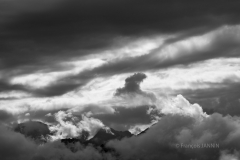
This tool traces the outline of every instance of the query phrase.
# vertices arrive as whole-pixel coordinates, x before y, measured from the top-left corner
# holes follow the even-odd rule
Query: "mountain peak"
[[[15,131],[20,133],[35,140],[35,141],[40,143],[45,142],[47,141],[47,137],[51,134],[47,124],[45,124],[39,121],[28,121],[21,123],[17,124],[17,125],[14,129]]]
[[[133,135],[128,131],[119,131],[112,129],[114,128],[108,128],[107,127],[103,128],[99,129],[99,130],[95,136],[89,140],[89,143],[92,143],[96,145],[100,145],[104,144],[109,141],[114,139],[118,139],[119,140],[126,137],[130,137]]]

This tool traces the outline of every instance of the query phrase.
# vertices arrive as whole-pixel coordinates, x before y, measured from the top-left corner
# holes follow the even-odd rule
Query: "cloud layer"
[[[41,0],[0,0],[0,130],[0,159],[7,160],[23,159],[28,160],[63,159],[120,159],[111,153],[103,153],[101,149],[79,144],[71,146],[75,152],[71,152],[68,147],[60,143],[57,139],[71,137],[79,137],[82,133],[88,131],[92,137],[101,127],[111,127],[117,130],[130,130],[136,134],[150,126],[152,126],[145,134],[109,143],[118,153],[121,159],[191,159],[210,160],[239,159],[239,118],[240,54],[240,2],[236,0],[180,0],[123,0],[119,1],[103,0],[67,0]],[[52,133],[51,137],[56,142],[50,142],[41,146],[36,145],[25,132],[28,138],[5,128],[12,128],[17,124],[26,124],[26,129],[38,133],[41,129],[44,134],[49,131],[44,124],[39,126],[40,122],[46,123]],[[219,143],[221,148],[192,150],[173,147],[176,143],[181,144]]]
[[[221,155],[222,159],[228,157],[238,157],[236,153],[233,153],[234,150],[239,150],[240,145],[236,142],[240,139],[239,132],[239,126],[238,119],[229,116],[225,117],[219,114],[214,114],[201,120],[196,119],[192,117],[176,115],[168,115],[164,117],[155,125],[150,128],[146,133],[136,137],[127,138],[121,141],[112,141],[108,143],[109,146],[114,147],[117,151],[121,153],[122,159],[127,159],[136,158],[153,160],[162,159],[166,160],[175,159],[203,159],[207,160],[214,159],[219,159],[221,151],[231,149],[230,151],[234,155]],[[205,143],[206,144],[218,144],[213,148],[204,147]],[[191,148],[190,145],[201,146],[199,147]]]

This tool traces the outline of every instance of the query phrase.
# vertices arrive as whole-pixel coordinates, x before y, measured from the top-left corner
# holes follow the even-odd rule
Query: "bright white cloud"
[[[193,104],[189,103],[190,102],[181,95],[176,96],[178,97],[171,97],[173,98],[168,97],[165,99],[166,98],[160,99],[157,103],[157,108],[161,113],[165,114],[180,115],[193,117],[197,119],[202,119],[203,117],[207,117],[207,114],[203,112],[202,108],[201,106],[197,104]]]
[[[50,130],[55,133],[52,137],[53,139],[53,140],[70,137],[77,137],[81,136],[82,132],[82,131],[86,131],[90,133],[90,137],[94,136],[99,129],[104,127],[103,123],[102,122],[98,120],[93,118],[87,117],[84,115],[82,115],[82,120],[78,121],[80,120],[78,118],[73,116],[71,112],[69,112],[59,111],[59,112],[55,114],[56,121],[59,123],[50,127]]]
[[[45,87],[55,83],[54,82],[61,78],[78,74],[80,72],[86,69],[90,69],[96,67],[106,62],[100,59],[89,59],[87,60],[75,60],[68,62],[62,62],[61,65],[64,66],[69,66],[70,68],[69,70],[63,71],[50,72],[44,73],[46,72],[40,73],[32,73],[27,75],[23,75],[15,77],[14,77],[10,80],[10,84],[19,84],[27,86],[35,89]]]
[[[174,90],[189,89],[199,89],[219,87],[221,84],[224,88],[224,83],[227,79],[233,82],[240,82],[240,72],[239,68],[240,60],[239,58],[220,58],[216,59],[208,60],[191,65],[188,67],[163,69],[158,71],[150,72],[147,73],[148,78],[142,83],[142,90],[152,91],[156,93],[167,93],[171,94]],[[213,84],[220,84],[216,86]]]
[[[11,98],[24,98],[31,97],[31,94],[21,91],[8,91],[6,92],[0,92],[0,98],[6,99]]]
[[[177,35],[156,35],[158,36],[143,37],[136,39],[131,39],[124,37],[119,37],[115,39],[114,40],[116,45],[106,50],[94,53],[92,55],[88,55],[87,57],[84,58],[96,58],[108,60],[108,61],[114,59],[118,59],[126,57],[131,57],[140,56],[146,54],[164,44],[164,40],[168,39],[169,38],[173,38]]]

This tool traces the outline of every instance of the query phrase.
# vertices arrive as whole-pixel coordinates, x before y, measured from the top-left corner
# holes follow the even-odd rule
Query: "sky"
[[[101,127],[110,127],[116,130],[123,131],[128,130],[136,135],[150,126],[154,125],[147,134],[138,138],[131,138],[120,141],[112,141],[107,144],[121,153],[123,159],[127,159],[141,155],[143,159],[179,159],[194,159],[240,160],[240,145],[236,143],[240,138],[240,0],[234,0],[87,0],[0,0],[0,128],[1,132],[0,141],[4,136],[12,139],[0,145],[0,153],[6,153],[5,160],[15,159],[14,155],[26,155],[21,158],[27,160],[33,152],[38,156],[54,156],[60,151],[58,140],[62,138],[81,136],[82,131],[88,131],[92,137]],[[55,133],[52,137],[53,142],[41,148],[20,135],[6,129],[25,121],[39,121],[49,125],[49,129]],[[210,149],[196,150],[169,148],[169,143],[199,144],[212,143],[219,143],[221,148],[215,151]],[[87,158],[91,155],[95,155],[99,159],[103,158],[95,149],[90,147],[76,153],[62,152],[70,159],[77,160],[80,156]],[[26,146],[25,150],[15,147],[12,152],[5,152],[5,146],[12,147],[16,140]],[[113,155],[103,155],[111,159]],[[49,154],[43,155],[49,148]]]

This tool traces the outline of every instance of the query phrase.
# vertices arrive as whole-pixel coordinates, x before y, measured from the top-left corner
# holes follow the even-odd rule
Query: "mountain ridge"
[[[120,140],[124,138],[128,138],[134,136],[139,136],[143,134],[148,131],[150,127],[144,130],[138,134],[136,135],[132,134],[129,130],[123,131],[118,131],[112,128],[108,127],[103,127],[102,129],[101,127],[93,137],[89,139],[89,132],[83,130],[81,135],[78,137],[60,139],[61,142],[65,144],[73,143],[77,143],[78,142],[84,145],[92,144],[96,146],[99,146],[104,145],[111,140]],[[27,137],[29,137],[35,140],[36,142],[41,143],[46,143],[47,141],[47,137],[51,135],[52,134],[49,129],[47,124],[37,121],[29,121],[21,123],[20,123],[15,126],[14,131],[22,134]]]

